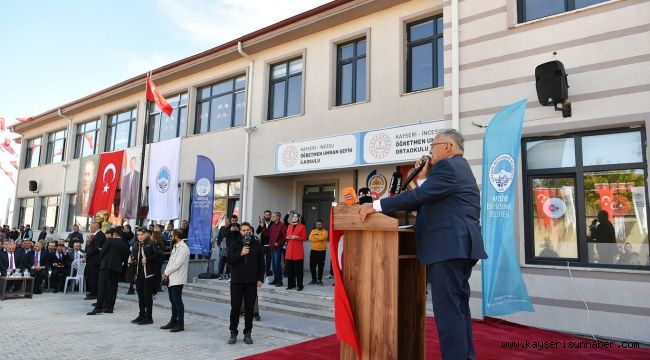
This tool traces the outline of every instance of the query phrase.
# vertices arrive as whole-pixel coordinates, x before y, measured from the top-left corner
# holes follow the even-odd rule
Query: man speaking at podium
[[[391,213],[397,211],[417,209],[416,230],[417,257],[420,263],[429,266],[428,275],[432,291],[432,301],[443,359],[476,359],[472,340],[471,317],[469,306],[470,291],[469,280],[473,267],[479,259],[486,259],[480,227],[480,196],[478,186],[467,161],[463,158],[464,142],[462,135],[457,130],[447,129],[439,132],[431,145],[429,152],[432,159],[428,162],[418,161],[415,166],[421,170],[416,178],[417,187],[410,191],[362,205],[359,216],[362,223],[369,214],[376,212]]]

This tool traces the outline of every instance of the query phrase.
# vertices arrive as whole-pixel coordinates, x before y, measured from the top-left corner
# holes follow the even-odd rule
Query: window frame
[[[193,134],[195,135],[230,129],[238,127],[245,126],[246,120],[247,97],[248,85],[248,75],[245,73],[240,73],[196,88],[195,114]],[[212,110],[212,100],[229,94],[231,98],[231,118],[229,127],[211,129],[210,125],[210,121]],[[235,125],[236,103],[236,98],[238,94],[243,94],[244,102],[244,106],[242,110],[243,114],[243,123],[240,125]],[[199,120],[202,112],[199,111],[204,103],[207,103],[209,107],[207,114],[207,121],[208,123],[207,130],[202,132]],[[226,82],[232,82],[232,90],[213,94],[213,87]],[[203,89],[210,88],[210,93],[209,97],[202,98],[200,94]],[[236,88],[237,79],[243,78],[245,83],[243,88]]]
[[[336,44],[336,77],[335,100],[335,106],[345,106],[367,101],[368,99],[368,75],[369,71],[368,60],[368,37],[364,34],[363,36],[342,42]],[[352,72],[351,76],[352,80],[352,87],[351,92],[352,98],[350,102],[346,103],[342,103],[342,67],[349,64],[352,64]],[[363,99],[357,99],[357,61],[362,59],[365,60],[364,86],[366,87],[365,96]],[[345,46],[353,44],[354,50],[353,56],[344,60],[341,60],[341,48]],[[357,52],[360,41],[365,41],[365,50],[364,54],[360,56]]]
[[[40,210],[38,222],[39,222],[38,229],[40,229],[43,227],[49,227],[49,225],[46,225],[47,221],[47,210],[50,206],[49,201],[50,198],[56,198],[56,205],[52,207],[56,207],[54,218],[54,225],[51,226],[55,229],[57,229],[59,218],[59,212],[61,204],[61,199],[59,195],[46,195],[41,197]]]
[[[62,129],[56,130],[48,133],[47,136],[46,153],[45,164],[53,164],[61,162],[65,160],[67,139],[67,127]],[[62,147],[61,159],[57,161],[54,161],[54,155],[55,144],[59,142],[63,142]],[[64,135],[60,138],[56,137],[61,133]]]
[[[189,115],[189,92],[185,91],[166,97],[169,103],[171,98],[179,97],[176,106],[172,106],[173,109],[172,116],[176,118],[176,136],[173,138],[182,137],[187,133],[187,126]],[[160,138],[161,125],[163,113],[154,102],[148,101],[147,118],[149,127],[147,130],[147,144],[155,143],[161,141]],[[181,117],[183,108],[186,113],[185,120],[184,133],[181,133]],[[183,105],[182,100],[184,94],[187,98],[186,102]],[[154,140],[157,134],[157,140]]]
[[[86,122],[77,124],[76,127],[75,140],[74,159],[77,159],[92,155],[98,154],[99,138],[101,127],[101,119],[97,119]],[[94,133],[94,138],[93,153],[84,155],[82,153],[84,147],[81,144],[83,141],[84,134]],[[96,128],[93,130],[86,130],[86,126],[92,123],[96,123]]]
[[[644,173],[645,185],[646,221],[650,225],[650,214],[647,154],[646,132],[644,127],[635,127],[633,128],[621,128],[576,132],[553,136],[538,136],[522,138],[521,143],[522,167],[524,238],[525,263],[533,265],[566,266],[568,261],[573,266],[585,268],[627,269],[650,270],[650,265],[630,265],[589,263],[587,235],[588,235],[585,202],[585,194],[584,173],[595,172],[642,169]],[[530,191],[532,178],[573,177],[575,181],[575,200],[577,248],[578,257],[577,261],[571,258],[541,258],[535,256],[533,209],[535,205],[531,200],[532,196]],[[628,132],[639,132],[641,137],[642,155],[642,162],[615,164],[583,166],[582,138],[595,135],[612,135]],[[563,139],[561,138],[574,138],[575,166],[571,167],[540,169],[527,170],[527,155],[526,143],[543,140]]]
[[[304,107],[305,77],[306,60],[304,53],[282,60],[276,61],[268,64],[268,83],[267,112],[266,121],[272,121],[300,115],[304,114]],[[289,91],[289,79],[300,76],[301,89],[299,103],[300,101],[300,111],[295,114],[288,115]],[[275,83],[285,82],[284,95],[284,100],[282,116],[273,117],[273,109],[275,94],[274,87]],[[290,67],[290,63],[296,60],[302,60],[302,68],[300,72],[295,74],[289,74]],[[273,79],[273,68],[284,64],[286,69],[284,76],[277,79]]]
[[[429,90],[437,88],[444,87],[444,21],[443,24],[443,31],[439,33],[437,31],[437,23],[438,19],[443,19],[443,14],[435,14],[433,15],[405,23],[406,42],[405,40],[406,56],[406,83],[405,92],[406,94]],[[432,67],[432,86],[425,88],[413,90],[412,77],[412,48],[423,45],[431,42],[433,52],[432,56],[433,60]],[[434,32],[433,36],[411,42],[410,37],[411,39],[411,27],[424,23],[432,20]],[[443,70],[442,83],[438,83],[438,78],[440,74],[437,73],[438,64],[439,60],[443,62]],[[442,59],[437,59],[438,48],[437,41],[439,38],[443,39]]]
[[[516,0],[517,10],[517,23],[519,24],[537,20],[552,16],[558,15],[584,8],[591,6],[598,5],[609,1],[611,0],[604,0],[598,3],[593,4],[578,8],[576,8],[575,0],[564,0],[564,11],[554,14],[546,15],[541,17],[537,17],[532,19],[526,19],[526,4],[527,0]]]
[[[110,152],[123,149],[127,149],[135,146],[137,142],[136,136],[137,130],[137,107],[133,107],[126,110],[123,110],[112,113],[107,116],[106,132],[105,137],[105,152]],[[131,123],[129,127],[129,138],[126,148],[115,149],[116,136],[112,135],[112,129],[114,128],[117,134],[117,127],[124,123]],[[118,120],[119,115],[127,112],[131,112],[131,117],[125,120]],[[115,122],[113,125],[111,117],[115,116]]]
[[[36,203],[35,197],[27,197],[25,198],[16,199],[19,203],[19,212],[17,222],[17,227],[26,225],[25,222],[25,217],[27,209],[31,207],[31,220],[29,224],[31,228],[33,228],[34,214],[34,210]],[[28,206],[27,203],[31,198],[32,204]]]
[[[23,165],[23,169],[38,167],[40,163],[40,158],[43,140],[42,137],[34,137],[36,138],[29,139],[25,142],[26,146],[25,157]],[[38,154],[36,164],[32,164],[32,158],[33,154],[32,145],[35,140],[39,140],[39,144],[37,145],[38,149]]]

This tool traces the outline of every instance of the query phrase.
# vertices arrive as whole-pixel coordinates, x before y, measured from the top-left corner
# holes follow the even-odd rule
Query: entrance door
[[[305,224],[307,231],[307,235],[314,228],[317,220],[321,218],[324,222],[324,227],[329,229],[329,215],[331,207],[331,203],[336,200],[336,188],[335,184],[324,184],[320,185],[305,185],[304,189],[302,209],[305,220]]]

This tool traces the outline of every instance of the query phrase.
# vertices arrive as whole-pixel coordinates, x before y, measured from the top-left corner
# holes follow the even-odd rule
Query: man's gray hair
[[[101,229],[101,225],[100,223],[96,221],[92,221],[91,224],[91,225],[94,224],[99,228]]]
[[[443,136],[453,141],[460,149],[464,151],[464,139],[461,133],[458,131],[454,129],[442,129],[438,134]]]

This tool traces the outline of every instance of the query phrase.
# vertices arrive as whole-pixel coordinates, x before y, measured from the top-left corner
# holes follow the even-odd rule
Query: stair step
[[[258,306],[260,310],[273,311],[290,315],[300,316],[314,319],[331,321],[334,317],[334,310],[319,310],[300,308],[293,306],[282,304],[258,301]],[[230,303],[230,295],[216,294],[191,290],[187,290],[183,289],[183,295],[193,298],[222,303]]]
[[[280,292],[264,291],[264,289],[258,289],[258,298],[260,303],[275,303],[316,310],[326,310],[333,311],[333,300],[319,296],[304,294],[294,291]],[[201,284],[187,284],[184,289],[213,294],[217,294],[226,296],[230,296],[230,288],[221,286],[213,286]]]

